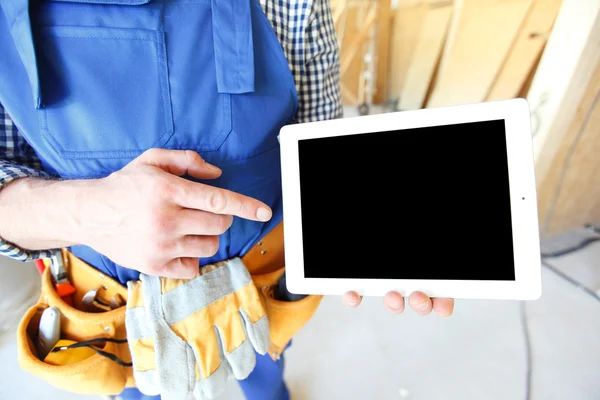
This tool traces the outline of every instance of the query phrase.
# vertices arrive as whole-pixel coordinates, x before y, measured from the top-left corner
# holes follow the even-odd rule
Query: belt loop
[[[218,92],[236,94],[254,92],[254,57],[251,6],[250,0],[211,0],[213,33],[216,68],[216,77]]]
[[[42,101],[35,48],[32,31],[29,6],[30,0],[0,0],[0,4],[5,13],[16,48],[20,56],[29,78],[33,96],[35,109],[43,106]]]

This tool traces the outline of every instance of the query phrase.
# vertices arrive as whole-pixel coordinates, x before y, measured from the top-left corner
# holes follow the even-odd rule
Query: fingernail
[[[393,300],[389,302],[390,309],[391,308],[395,310],[400,309],[401,305],[401,303],[400,302],[396,300]]]
[[[354,307],[355,307],[358,305],[359,299],[357,298],[358,296],[354,294],[349,294],[345,296],[344,295],[344,300],[347,306]]]
[[[220,172],[221,170],[221,169],[209,163],[206,163],[207,168],[211,170],[216,172]]]
[[[271,211],[263,207],[262,207],[257,210],[256,215],[257,219],[261,220],[262,221],[268,221],[271,217],[272,214]]]
[[[427,301],[425,302],[415,304],[415,308],[419,309],[417,310],[422,310],[422,311],[426,310],[428,306],[428,302]]]

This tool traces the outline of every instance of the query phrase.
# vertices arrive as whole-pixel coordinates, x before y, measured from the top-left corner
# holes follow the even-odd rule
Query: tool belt
[[[41,294],[37,304],[30,308],[21,320],[17,333],[19,362],[22,369],[41,378],[56,387],[79,394],[114,395],[121,393],[125,388],[136,387],[131,364],[131,354],[126,340],[125,315],[127,296],[127,288],[63,249],[62,253],[67,277],[76,290],[67,302],[58,293],[49,267],[43,271]],[[277,360],[293,336],[312,318],[323,296],[307,296],[297,301],[289,302],[275,299],[274,292],[285,270],[283,246],[283,226],[281,222],[241,258],[248,270],[264,301],[269,320],[271,340],[269,355]],[[74,348],[62,351],[69,352],[80,350],[85,346],[88,351],[84,357],[64,357],[60,363],[39,358],[36,345],[40,318],[43,311],[52,306],[60,310],[60,340],[72,342]],[[95,294],[90,303],[89,293]],[[92,302],[95,309],[89,309]]]

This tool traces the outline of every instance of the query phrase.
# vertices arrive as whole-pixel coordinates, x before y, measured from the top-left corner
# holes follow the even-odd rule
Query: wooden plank
[[[435,79],[437,85],[437,75],[446,68],[449,59],[451,58],[450,55],[453,51],[459,29],[459,25],[460,19],[465,0],[454,0],[453,5],[453,11],[449,26],[447,35],[442,52],[441,58],[438,64]],[[433,91],[433,88],[430,89]]]
[[[349,67],[356,58],[362,57],[363,49],[365,44],[369,38],[369,33],[377,17],[376,9],[371,7],[365,21],[361,25],[359,30],[345,46],[344,52],[341,56],[340,74],[345,75]]]
[[[389,87],[388,98],[397,101],[401,96],[406,79],[406,76],[410,67],[414,50],[418,41],[426,11],[429,9],[423,1],[415,1],[408,3],[402,1],[394,13],[392,25],[392,35],[390,49],[390,65],[388,81]]]
[[[331,9],[333,22],[337,37],[339,42],[341,43],[343,38],[346,18],[347,16],[348,4],[347,0],[331,0]]]
[[[358,90],[359,84],[359,80],[363,62],[362,57],[354,57],[346,72],[340,76],[342,91],[342,101],[344,105],[348,105],[357,106],[357,101]],[[352,44],[361,26],[360,22],[364,17],[364,7],[349,6],[346,12],[344,23],[343,35],[340,47],[340,59],[345,59],[347,52],[350,51]]]
[[[501,69],[486,98],[488,100],[503,100],[517,97],[540,58],[563,0],[535,0],[528,14],[515,42],[510,51]]]
[[[536,180],[538,188],[538,212],[540,220],[540,231],[543,236],[553,236],[581,226],[586,223],[598,223],[598,167],[596,163],[598,141],[597,128],[598,120],[597,93],[600,88],[598,66],[600,62],[600,0],[564,0],[527,96],[532,112],[532,125],[534,136],[534,155],[536,162]],[[595,130],[592,136],[587,129]]]
[[[412,57],[412,61],[406,76],[406,82],[400,96],[397,107],[401,110],[412,110],[422,108],[433,76],[434,71],[439,60],[444,41],[446,36],[452,11],[451,5],[429,7],[431,7],[426,13],[421,32]]]
[[[557,153],[562,144],[564,135],[572,121],[600,57],[600,0],[563,0],[562,4],[530,88],[526,98],[529,102],[532,113],[533,147],[536,164],[536,181],[542,185],[550,167],[555,161]]]
[[[532,67],[519,92],[516,97],[522,98],[526,98],[529,91],[537,70],[541,57],[543,53],[543,49],[542,51]]]
[[[449,44],[450,50],[444,52],[440,66],[436,84],[426,107],[438,107],[469,103],[479,102],[484,100],[492,83],[495,79],[511,47],[528,10],[532,4],[532,0],[463,0],[459,10],[454,10],[457,14],[453,21],[456,25],[452,35],[452,40]]]
[[[600,62],[598,62],[573,119],[568,128],[563,135],[560,146],[547,173],[543,178],[538,193],[539,214],[541,218],[540,230],[543,236],[552,236],[572,230],[581,228],[587,224],[600,224],[600,156],[600,136],[597,131],[600,124]]]
[[[390,28],[392,16],[391,0],[378,0],[377,24],[376,37],[376,70],[375,91],[373,101],[375,103],[382,103],[386,101],[387,97],[387,83],[389,63],[390,39]]]

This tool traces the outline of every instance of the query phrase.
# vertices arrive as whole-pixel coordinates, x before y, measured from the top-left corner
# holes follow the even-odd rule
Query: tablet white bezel
[[[541,265],[539,233],[530,112],[528,104],[525,99],[512,99],[501,101],[496,101],[447,107],[396,112],[284,126],[280,132],[283,195],[285,256],[286,262],[286,279],[288,290],[293,293],[306,294],[339,295],[352,289],[363,296],[381,296],[390,291],[394,290],[405,296],[415,291],[421,291],[432,297],[531,300],[541,297]],[[505,119],[515,266],[515,281],[415,280],[341,279],[304,278],[298,147],[298,140],[334,136],[340,132],[344,135],[491,120]],[[480,235],[495,228],[482,222]],[[405,261],[399,258],[398,263]]]

